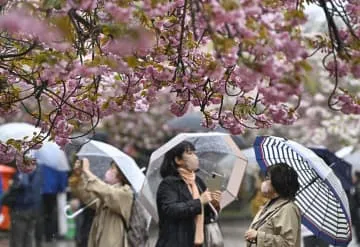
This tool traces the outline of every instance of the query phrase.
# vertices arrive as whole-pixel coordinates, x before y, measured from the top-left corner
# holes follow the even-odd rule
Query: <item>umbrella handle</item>
[[[217,219],[218,219],[219,216],[217,211],[214,206],[213,206],[211,202],[209,202],[209,205],[213,212],[214,212],[216,220]]]
[[[89,203],[82,208],[81,208],[73,213],[69,213],[69,211],[71,207],[69,204],[64,207],[64,213],[66,217],[66,218],[71,219],[75,218],[76,217],[80,214],[86,209],[98,201],[98,199],[95,199]]]

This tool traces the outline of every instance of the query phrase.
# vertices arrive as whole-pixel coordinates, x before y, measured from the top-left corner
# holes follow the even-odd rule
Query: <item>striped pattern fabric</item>
[[[352,238],[350,213],[348,200],[339,180],[333,172],[322,159],[309,149],[295,142],[278,137],[268,136],[262,136],[255,139],[254,147],[257,161],[262,171],[266,171],[267,167],[280,162],[285,163],[294,168],[298,175],[300,187],[296,197],[296,202],[302,213],[302,223],[318,237],[335,246],[347,246]]]

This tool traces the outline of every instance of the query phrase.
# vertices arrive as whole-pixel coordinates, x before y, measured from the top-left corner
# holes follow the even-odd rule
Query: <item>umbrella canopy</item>
[[[293,168],[298,173],[300,189],[296,196],[296,203],[300,208],[302,215],[302,223],[318,237],[335,246],[347,246],[352,238],[350,213],[348,200],[344,190],[339,180],[329,166],[311,150],[295,142],[277,137],[268,136],[266,137],[257,137],[254,146],[257,160],[262,170],[266,171],[269,166],[279,162],[284,162]]]
[[[112,161],[114,161],[131,185],[136,192],[139,192],[141,188],[145,178],[145,176],[133,159],[129,156],[113,146],[99,141],[91,140],[82,146],[81,150],[76,154],[80,158],[87,157],[92,165],[91,169],[94,174],[99,177],[103,179],[105,173]]]
[[[356,151],[344,157],[344,160],[348,162],[353,165],[354,170],[359,171],[360,171],[360,151],[358,151],[360,150]]]
[[[70,169],[66,156],[64,152],[56,143],[45,140],[41,148],[37,150],[35,150],[31,153],[36,159],[37,164],[47,166],[52,168],[58,171],[69,171]],[[29,140],[33,137],[34,133],[39,134],[41,130],[33,125],[25,123],[8,123],[0,126],[0,141],[5,142],[10,139],[16,139],[21,140],[28,136]]]
[[[70,170],[70,168],[65,152],[62,150],[60,148],[56,143],[52,142],[45,142],[42,147],[34,152],[34,156],[36,159],[37,164],[42,165],[44,165],[54,169],[58,171],[62,171],[66,172]]]
[[[21,139],[21,140],[25,137],[29,137],[28,141],[34,134],[35,131],[37,135],[38,134],[39,134],[41,130],[33,125],[25,123],[8,123],[0,126],[0,141],[5,142],[10,139]]]
[[[194,144],[200,164],[200,171],[198,175],[203,179],[205,183],[211,179],[213,173],[219,174],[224,177],[219,188],[222,192],[222,199],[220,203],[222,208],[226,206],[236,199],[245,171],[247,163],[246,159],[242,154],[237,146],[229,135],[224,133],[183,133],[178,135],[151,154],[150,162],[143,187],[140,194],[140,199],[155,221],[158,221],[158,216],[156,204],[156,193],[159,185],[162,179],[160,175],[160,168],[167,151],[184,141],[188,141]]]
[[[354,149],[354,146],[346,146],[335,152],[335,155],[340,158],[343,158],[351,154],[351,153]]]
[[[202,119],[202,113],[198,112],[191,112],[193,113],[188,113],[180,117],[176,117],[168,121],[166,124],[170,129],[183,132],[208,132],[212,131],[224,133],[229,133],[229,131],[219,126],[212,130],[201,125]],[[245,148],[246,144],[244,140],[241,136],[235,135],[231,136],[236,144],[241,148]]]
[[[350,191],[352,187],[352,165],[344,160],[338,157],[333,153],[327,149],[311,148],[312,152],[313,151],[326,162],[327,165],[334,171],[336,175],[339,179],[340,180],[343,187],[346,191]]]

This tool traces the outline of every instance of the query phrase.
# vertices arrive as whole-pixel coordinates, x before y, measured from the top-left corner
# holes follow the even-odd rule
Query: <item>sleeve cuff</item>
[[[92,182],[90,181],[94,181],[98,178],[92,173],[87,171],[88,172],[84,172],[84,174],[86,178],[86,180]]]
[[[92,190],[90,189],[92,188],[90,188],[92,184],[93,184],[97,181],[97,177],[91,173],[85,172],[84,174],[85,182],[84,180],[85,189],[88,191]]]
[[[202,210],[202,205],[200,199],[197,199],[193,201],[190,206],[190,210],[195,213],[197,214],[201,214]]]

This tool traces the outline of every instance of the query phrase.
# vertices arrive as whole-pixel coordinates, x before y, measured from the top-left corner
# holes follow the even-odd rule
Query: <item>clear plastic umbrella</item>
[[[177,133],[184,132],[192,132],[196,133],[203,132],[210,132],[211,129],[205,127],[201,125],[202,119],[203,116],[201,112],[191,112],[179,117],[173,117],[175,118],[169,120],[166,124],[168,128],[172,130],[177,131]],[[232,135],[231,137],[240,148],[244,148],[247,146],[245,141],[242,136],[238,135]],[[217,132],[229,134],[229,130],[223,128],[219,126],[213,130],[213,132]]]
[[[220,203],[222,209],[236,199],[238,194],[241,183],[246,169],[247,161],[229,134],[216,133],[183,133],[178,135],[152,153],[145,181],[142,189],[140,193],[140,199],[155,221],[158,221],[158,216],[156,204],[156,193],[159,185],[162,179],[160,175],[160,169],[165,153],[178,144],[185,140],[194,144],[200,163],[200,170],[198,175],[206,182],[211,180],[213,173],[223,177],[222,181],[218,189],[222,190],[222,199]]]
[[[137,193],[139,192],[142,186],[145,179],[145,176],[134,160],[129,156],[113,146],[99,141],[91,140],[83,145],[77,154],[78,158],[88,158],[90,162],[91,166],[91,170],[97,177],[103,178],[105,173],[109,168],[111,162],[115,162],[115,163],[132,186],[133,190]],[[67,205],[64,209],[65,214],[67,218],[73,218],[80,214],[88,207],[97,202],[97,198],[90,202],[84,207],[72,214],[68,214],[68,211],[71,205]],[[148,212],[144,209],[144,214],[149,225],[151,218]]]
[[[139,192],[141,188],[145,178],[145,176],[134,160],[129,156],[113,146],[102,142],[98,141],[91,140],[82,146],[80,150],[77,154],[78,157],[81,158],[85,157],[89,159],[91,165],[91,169],[94,174],[102,179],[109,166],[113,160],[119,168],[132,186],[135,192]]]

